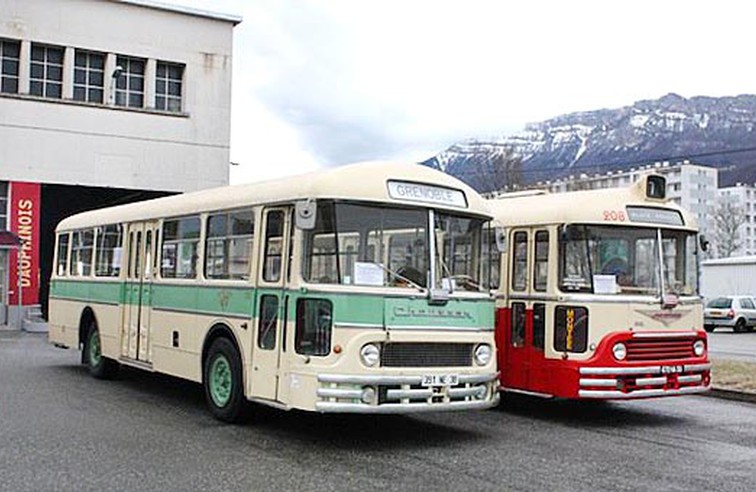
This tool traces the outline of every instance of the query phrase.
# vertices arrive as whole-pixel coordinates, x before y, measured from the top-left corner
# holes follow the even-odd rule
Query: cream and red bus
[[[220,420],[237,421],[247,400],[277,407],[323,412],[392,413],[488,408],[498,401],[498,381],[494,351],[494,301],[484,283],[484,227],[490,220],[486,201],[462,182],[424,166],[389,163],[368,163],[267,182],[206,190],[82,213],[63,220],[57,228],[55,267],[51,281],[49,341],[59,346],[82,348],[82,360],[94,377],[107,378],[125,365],[202,383],[211,412]]]
[[[664,176],[646,175],[631,187],[562,193],[524,192],[503,195],[489,201],[499,226],[497,238],[502,253],[497,294],[496,335],[502,390],[573,399],[630,399],[688,394],[706,391],[710,383],[710,366],[707,354],[707,338],[703,328],[702,301],[698,294],[698,242],[696,221],[689,213],[665,198],[666,185]]]

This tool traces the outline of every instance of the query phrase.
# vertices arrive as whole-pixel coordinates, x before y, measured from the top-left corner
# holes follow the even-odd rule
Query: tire
[[[240,357],[237,348],[226,338],[218,338],[211,345],[203,367],[203,383],[206,400],[212,414],[219,420],[230,423],[239,423],[243,418],[246,403],[243,392],[243,382]]]
[[[742,319],[738,319],[735,325],[734,330],[735,333],[741,333],[746,331],[746,325],[745,321],[741,318]]]
[[[708,333],[713,333],[716,327],[715,325],[704,325],[704,330]]]
[[[84,346],[83,358],[90,374],[97,379],[111,379],[118,373],[119,365],[117,362],[102,355],[99,331],[97,326],[94,322],[90,324]]]

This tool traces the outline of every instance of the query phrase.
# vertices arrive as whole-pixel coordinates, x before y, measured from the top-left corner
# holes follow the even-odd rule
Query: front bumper
[[[710,374],[711,364],[707,363],[700,364],[664,365],[658,365],[638,367],[581,367],[578,394],[579,398],[600,399],[636,399],[663,396],[675,396],[700,393],[710,390]]]
[[[442,411],[475,410],[490,408],[498,403],[498,373],[487,374],[459,375],[458,384],[453,386],[422,387],[422,375],[397,376],[389,375],[382,376],[326,374],[318,376],[317,396],[321,399],[314,405],[317,411],[331,413],[395,414]],[[366,388],[372,388],[375,398],[371,401],[363,402],[363,395]]]

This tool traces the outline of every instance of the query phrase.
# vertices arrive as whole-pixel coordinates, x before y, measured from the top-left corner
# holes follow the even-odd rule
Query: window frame
[[[184,76],[186,68],[186,64],[158,60],[156,65],[155,86],[155,109],[168,112],[179,113],[183,112],[183,100]],[[171,69],[179,69],[179,74],[178,78],[172,76]],[[172,93],[177,86],[178,93]]]
[[[124,242],[124,229],[123,225],[119,223],[113,224],[106,224],[95,228],[95,241],[94,264],[93,272],[95,277],[102,278],[115,278],[120,277],[122,266],[122,258]],[[107,248],[103,248],[104,238],[111,237],[113,232],[117,232],[117,245]],[[104,274],[101,269],[104,251],[109,251],[111,255]],[[113,261],[113,259],[118,249],[120,249],[117,266]],[[111,230],[106,230],[111,227],[115,228],[115,231]]]
[[[194,280],[198,278],[202,259],[200,253],[199,255],[202,236],[202,217],[198,214],[188,215],[164,219],[161,223],[159,228],[160,248],[160,257],[161,259],[159,277],[163,279],[180,280]],[[171,236],[167,236],[166,231],[166,226],[173,222],[190,221],[196,219],[198,222],[196,238],[192,237],[181,237],[181,228],[178,226],[176,232],[178,237],[175,239]],[[192,258],[190,259],[191,275],[178,275],[179,270],[178,268],[182,244],[193,243]],[[173,256],[173,275],[166,275],[167,268],[166,261],[171,255],[166,255],[166,246],[175,246],[175,250]]]
[[[116,65],[122,67],[122,72],[116,77],[114,91],[114,97],[113,104],[120,107],[135,108],[142,109],[146,107],[145,101],[146,91],[145,91],[147,59],[120,54],[116,56]],[[139,96],[139,104],[132,104],[132,96]],[[138,81],[141,88],[136,89],[131,86],[136,85]],[[141,72],[135,68],[141,64]]]
[[[0,38],[0,93],[11,94],[18,94],[20,87],[21,55],[21,41],[4,38]],[[16,48],[16,55],[6,54],[7,49],[12,46]],[[6,71],[6,66],[11,66],[15,63],[15,74],[11,73],[13,71]],[[15,85],[14,90],[6,90],[7,87]]]
[[[73,89],[72,96],[73,100],[81,102],[86,102],[98,104],[105,104],[105,66],[107,55],[103,53],[95,51],[76,48],[74,55],[74,74],[72,84]],[[93,60],[99,58],[101,62],[101,69],[93,65]],[[84,82],[77,82],[77,77],[81,72],[84,77]],[[92,97],[93,91],[99,91],[99,99]],[[77,89],[83,91],[83,98],[77,97]],[[79,61],[80,57],[84,57],[85,61],[84,65],[79,65]],[[100,84],[97,84],[96,77],[99,73]]]
[[[255,225],[256,221],[254,208],[241,208],[243,209],[226,210],[208,213],[204,226],[203,275],[205,279],[212,280],[249,281],[252,277],[252,265],[255,252],[254,244],[255,236]],[[236,275],[231,274],[229,266],[235,257],[230,255],[230,244],[238,240],[245,240],[247,244],[246,267],[245,273]],[[223,269],[227,275],[209,274],[209,268],[211,264],[211,260],[216,261],[218,257],[209,257],[212,251],[211,242],[221,242],[223,251]],[[234,234],[232,225],[231,216],[248,214],[250,225],[249,234]],[[223,235],[211,235],[211,222],[218,217],[225,217],[225,230]]]
[[[65,47],[40,43],[32,43],[29,61],[29,94],[33,96],[54,99],[62,99],[64,79],[63,75],[65,60]],[[60,63],[50,60],[51,54],[56,52],[60,54]],[[42,60],[35,58],[36,50],[42,50],[43,53]],[[42,71],[42,76],[35,76],[35,71],[39,67]],[[50,76],[57,70],[59,73],[59,77]],[[56,89],[58,94],[49,92]],[[39,91],[35,88],[39,86]]]

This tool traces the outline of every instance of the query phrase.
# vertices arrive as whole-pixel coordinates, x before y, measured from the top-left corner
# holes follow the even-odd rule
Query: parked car
[[[748,296],[720,296],[709,301],[706,305],[704,312],[704,327],[707,332],[712,333],[716,327],[731,327],[736,332],[753,331],[756,326],[756,303],[752,297]]]

